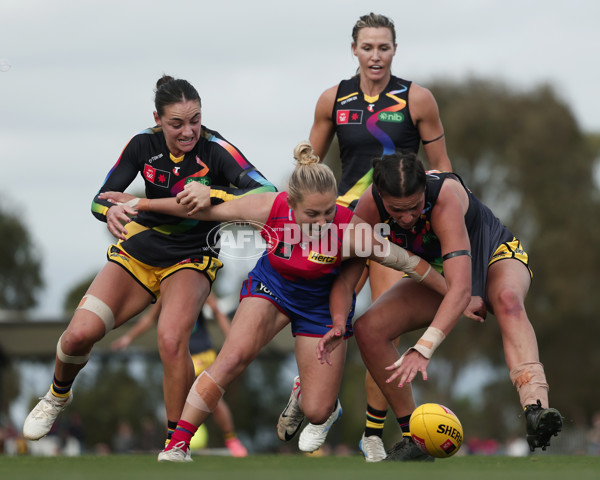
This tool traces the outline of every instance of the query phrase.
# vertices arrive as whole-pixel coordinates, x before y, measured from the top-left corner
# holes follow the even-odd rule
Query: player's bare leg
[[[338,398],[344,368],[347,346],[345,341],[330,354],[331,366],[327,363],[321,364],[315,354],[320,337],[296,336],[295,349],[301,386],[300,408],[310,423],[302,430],[299,439],[299,450],[306,452],[312,452],[320,448],[325,441],[330,427],[342,416],[342,408]]]
[[[365,377],[365,390],[367,403],[365,429],[359,443],[359,447],[367,462],[378,462],[384,460],[387,455],[382,439],[385,420],[388,408],[387,400],[367,370]],[[403,273],[381,265],[375,262],[369,262],[369,266],[365,270],[369,275],[372,303],[399,280],[403,277]],[[399,339],[395,339],[395,344],[397,347]]]
[[[189,462],[189,443],[200,424],[204,423],[221,399],[228,385],[243,372],[267,343],[289,323],[289,319],[267,300],[249,297],[242,300],[233,318],[229,332],[221,349],[214,363],[198,376],[188,394],[180,421],[169,443],[159,455],[158,461],[181,462]]]
[[[540,362],[537,341],[533,327],[529,320],[523,303],[531,281],[529,270],[520,262],[513,259],[506,259],[497,262],[490,266],[488,275],[487,294],[491,309],[497,319],[501,330],[506,361],[513,382],[519,394],[521,405],[525,411],[527,438],[531,452],[540,446],[544,451],[550,444],[550,437],[558,435],[562,428],[562,417],[557,409],[549,408],[548,387],[543,366]]]
[[[87,363],[91,351],[95,343],[104,337],[107,332],[121,325],[141,311],[151,302],[151,296],[123,268],[113,263],[107,263],[98,274],[87,291],[67,328],[58,340],[54,376],[50,389],[26,418],[23,429],[24,437],[30,440],[38,440],[49,432],[61,411],[71,403],[73,396],[71,388],[76,376]]]
[[[389,373],[385,368],[398,360],[400,355],[394,342],[402,333],[420,328],[430,323],[441,300],[439,295],[410,279],[402,279],[380,297],[354,324],[356,340],[367,368],[391,407],[397,419],[406,424],[415,406],[411,388],[408,384],[399,389],[394,382],[386,383]],[[423,455],[408,436],[391,448],[387,457],[391,460],[409,461],[434,460],[429,455]]]
[[[161,285],[161,294],[162,304],[157,325],[158,348],[163,367],[163,391],[167,420],[172,424],[176,424],[179,420],[189,391],[195,377],[193,363],[189,350],[189,340],[195,323],[204,302],[210,291],[210,283],[206,276],[197,271],[189,269],[183,269],[166,278]]]

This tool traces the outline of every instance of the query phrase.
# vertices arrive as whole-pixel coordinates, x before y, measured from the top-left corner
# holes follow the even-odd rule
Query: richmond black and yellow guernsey
[[[372,182],[372,159],[398,151],[418,153],[421,138],[410,116],[408,102],[408,93],[412,82],[392,76],[384,91],[376,97],[369,97],[360,90],[360,76],[358,75],[350,79],[342,81],[339,85],[332,115],[339,143],[342,166],[342,173],[338,190],[338,203],[353,208],[361,195]]]
[[[253,193],[273,192],[277,189],[251,164],[237,148],[227,141],[217,132],[202,126],[199,141],[193,150],[178,158],[173,157],[169,152],[162,129],[158,127],[147,129],[132,138],[107,176],[104,183],[92,203],[92,212],[99,220],[106,221],[106,214],[112,203],[98,198],[99,193],[109,191],[124,191],[133,181],[138,174],[144,179],[146,198],[175,197],[189,181],[197,181],[211,187],[210,193],[212,205]],[[175,264],[184,259],[215,255],[208,243],[215,240],[207,238],[209,233],[218,223],[187,219],[151,212],[140,212],[127,226],[128,234],[126,240],[120,243],[120,247],[137,260],[154,267],[166,267]]]

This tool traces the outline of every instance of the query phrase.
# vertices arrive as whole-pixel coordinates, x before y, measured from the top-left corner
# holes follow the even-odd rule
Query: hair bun
[[[321,162],[319,156],[315,154],[312,145],[307,141],[303,141],[298,144],[294,149],[294,158],[299,165],[305,165],[312,164]]]
[[[163,85],[173,80],[174,80],[174,78],[168,75],[164,74],[163,75],[157,82],[156,85],[156,90],[157,90]]]

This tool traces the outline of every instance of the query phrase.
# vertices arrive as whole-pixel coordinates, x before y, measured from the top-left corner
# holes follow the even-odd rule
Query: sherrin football
[[[410,419],[409,426],[411,435],[416,445],[424,452],[436,458],[447,458],[455,454],[460,449],[463,439],[463,428],[457,416],[448,408],[442,405],[433,403],[427,403],[417,407],[413,412]]]

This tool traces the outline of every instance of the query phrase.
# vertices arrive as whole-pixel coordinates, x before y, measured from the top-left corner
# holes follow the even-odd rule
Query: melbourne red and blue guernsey
[[[293,335],[323,336],[330,328],[332,323],[329,308],[329,295],[333,282],[340,271],[342,259],[342,242],[343,234],[354,213],[346,207],[337,205],[334,218],[322,236],[317,240],[302,236],[300,228],[296,222],[293,210],[289,208],[287,201],[287,192],[281,192],[275,199],[267,221],[261,233],[268,245],[266,253],[259,260],[242,287],[241,298],[250,296],[264,298],[274,303],[277,308],[291,318]],[[348,319],[346,336],[352,335],[351,325],[352,311]]]
[[[333,220],[321,238],[313,239],[302,235],[300,227],[296,222],[293,210],[287,204],[287,192],[282,192],[276,197],[266,224],[261,233],[269,246],[267,256],[269,263],[284,278],[291,281],[304,280],[314,280],[329,275],[337,275],[341,263],[342,243],[342,236],[353,215],[352,211],[344,207],[336,206],[336,212]]]

